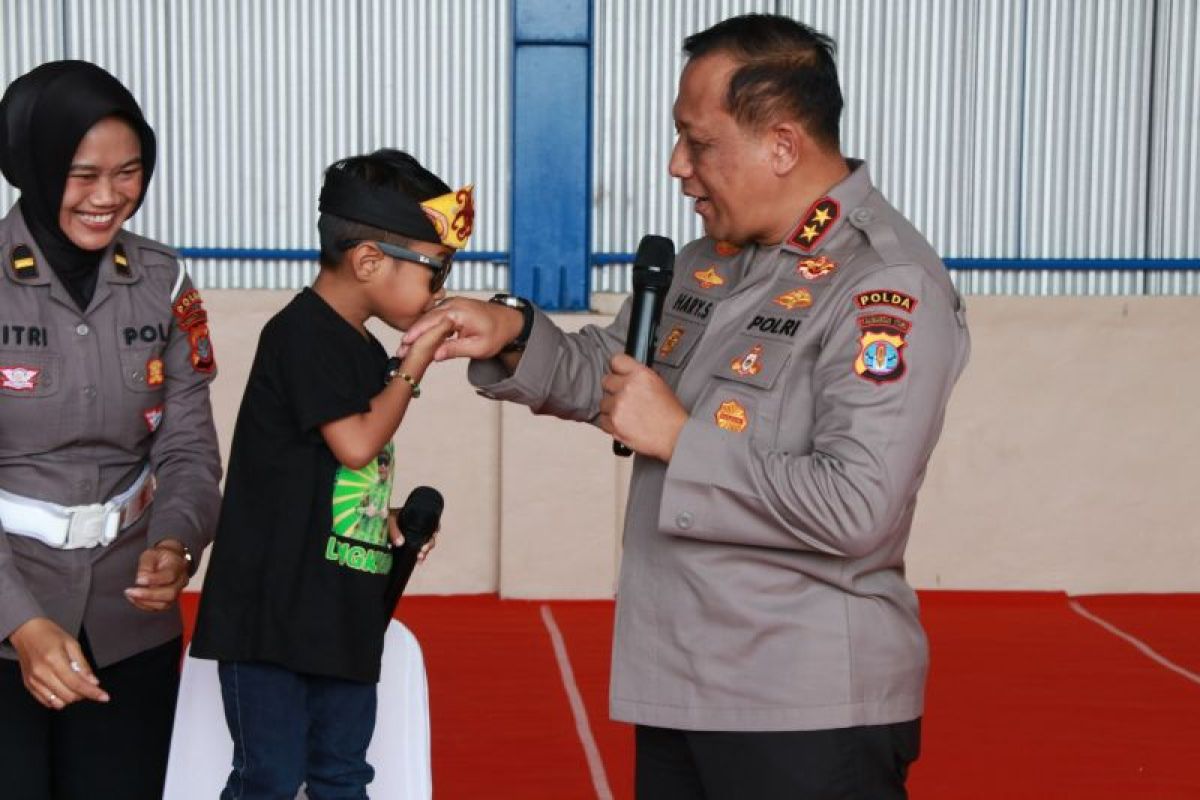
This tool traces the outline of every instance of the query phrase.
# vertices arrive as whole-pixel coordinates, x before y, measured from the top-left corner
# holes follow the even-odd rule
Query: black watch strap
[[[518,335],[501,349],[500,353],[519,352],[524,350],[530,336],[534,320],[534,310],[532,304],[527,299],[504,293],[495,295],[488,301],[519,310],[523,316],[523,325]]]

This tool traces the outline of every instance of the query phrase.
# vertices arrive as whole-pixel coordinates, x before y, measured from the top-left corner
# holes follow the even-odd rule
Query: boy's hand
[[[403,546],[406,540],[398,524],[398,510],[392,510],[388,517],[388,522],[389,534],[392,542],[395,547],[399,547]],[[417,556],[417,563],[422,563],[431,551],[436,545],[437,531],[440,530],[440,524],[437,529],[426,544],[422,547]]]
[[[397,355],[403,358],[402,368],[416,379],[419,379],[432,361],[438,348],[442,346],[446,339],[454,333],[455,326],[453,320],[448,318],[440,318],[432,325],[424,328],[416,338],[407,345],[402,345],[397,351]]]

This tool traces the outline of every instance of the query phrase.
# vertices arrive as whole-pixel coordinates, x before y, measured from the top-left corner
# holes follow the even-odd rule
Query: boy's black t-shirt
[[[394,558],[388,543],[387,518],[394,462],[392,443],[361,471],[340,465],[320,434],[322,424],[369,410],[371,398],[382,390],[388,354],[374,337],[365,338],[309,288],[304,290],[265,325],[237,419],[218,530],[205,580],[191,653],[198,657],[232,661],[266,661],[299,673],[377,682],[384,636],[393,610],[388,586]]]

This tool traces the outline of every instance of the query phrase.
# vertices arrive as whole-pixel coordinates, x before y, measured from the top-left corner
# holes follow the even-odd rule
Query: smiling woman
[[[176,599],[215,526],[220,466],[207,389],[215,371],[204,306],[170,249],[122,230],[142,203],[155,163],[155,137],[134,98],[116,78],[86,61],[62,61],[42,65],[11,83],[0,102],[0,171],[21,192],[19,202],[0,222],[0,646],[0,765],[5,795],[40,800],[161,797],[178,680],[181,625]]]

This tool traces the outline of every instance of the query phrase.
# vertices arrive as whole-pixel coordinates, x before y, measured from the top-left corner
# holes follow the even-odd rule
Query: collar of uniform
[[[810,206],[782,243],[782,249],[802,255],[811,255],[821,251],[841,226],[843,220],[865,200],[873,189],[867,167],[863,161],[855,159],[845,159],[851,173]]]
[[[3,222],[9,233],[8,239],[0,255],[3,259],[3,269],[9,280],[20,285],[46,285],[51,283],[50,275],[52,270],[29,230],[18,205],[14,204]],[[109,247],[99,265],[99,278],[106,282],[126,284],[137,282],[140,278],[140,271],[137,266],[134,255],[136,248],[126,241],[126,235],[122,230]],[[14,262],[13,251],[22,245],[27,248],[36,263],[36,274],[20,277]]]

